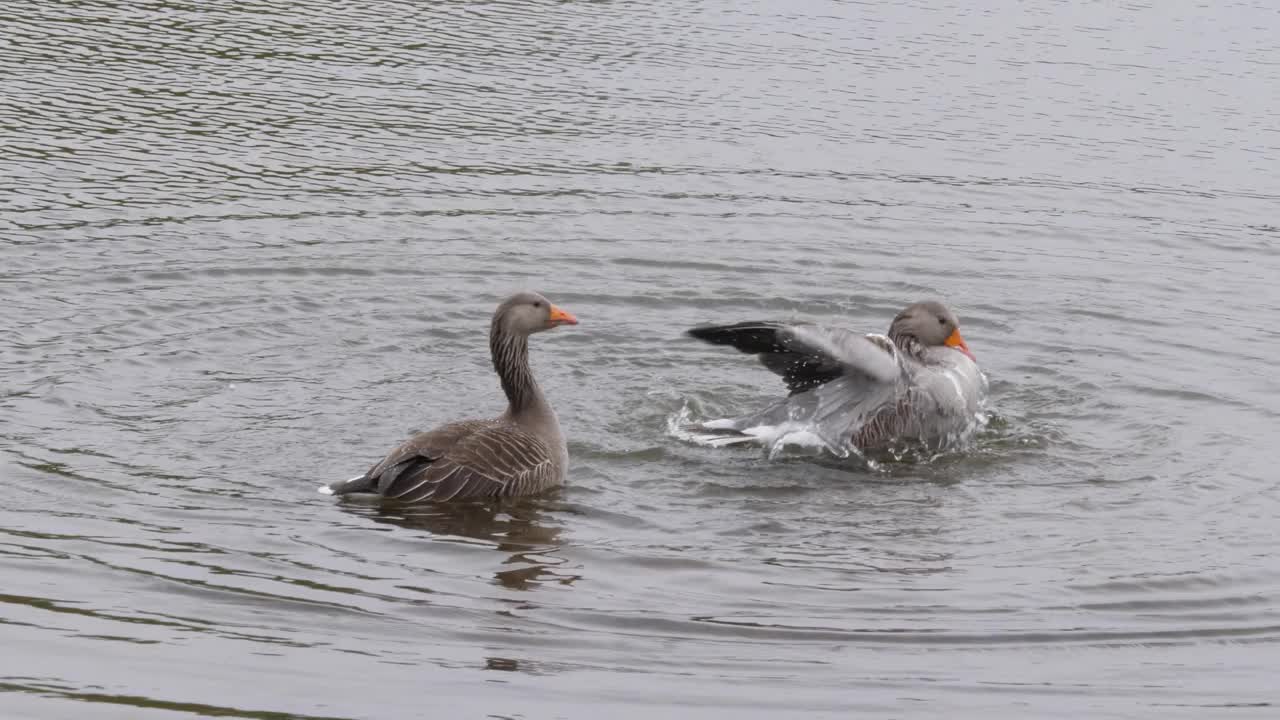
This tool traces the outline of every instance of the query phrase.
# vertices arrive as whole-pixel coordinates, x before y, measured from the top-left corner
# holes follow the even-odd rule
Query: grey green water
[[[6,718],[851,717],[904,718],[1265,718],[1277,713],[1280,652],[1278,288],[1280,227],[1280,12],[1272,3],[796,2],[32,1],[0,3],[0,715]],[[731,413],[771,399],[782,386],[745,356],[682,339],[682,328],[707,321],[794,317],[880,332],[900,305],[928,296],[951,303],[992,383],[995,418],[973,451],[877,471],[833,460],[691,446],[667,431],[678,412]],[[534,339],[534,365],[570,436],[570,485],[546,497],[496,506],[394,508],[317,496],[316,485],[360,472],[408,432],[503,406],[486,354],[487,316],[506,292],[538,288],[583,322]]]

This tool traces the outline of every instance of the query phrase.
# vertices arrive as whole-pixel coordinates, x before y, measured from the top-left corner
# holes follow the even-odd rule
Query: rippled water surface
[[[1280,652],[1278,421],[1280,162],[1280,12],[1272,2],[523,2],[8,0],[0,11],[0,387],[0,716],[29,718],[786,717],[1273,717]],[[951,303],[991,381],[994,418],[972,451],[873,469],[829,458],[695,447],[668,432],[678,413],[735,413],[778,396],[782,384],[748,357],[681,337],[697,322],[797,318],[880,332],[903,304],[929,296]],[[583,322],[534,339],[534,365],[568,432],[574,467],[562,492],[502,505],[399,507],[321,497],[314,487],[361,471],[410,431],[503,407],[487,356],[487,316],[507,292],[541,289]]]

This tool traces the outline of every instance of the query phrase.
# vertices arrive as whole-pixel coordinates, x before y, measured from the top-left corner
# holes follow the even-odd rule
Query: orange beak
[[[954,348],[961,351],[971,359],[976,360],[959,332],[957,327],[944,342],[946,346]]]
[[[554,305],[550,305],[550,325],[553,327],[561,325],[577,325],[578,321],[575,316],[562,309]]]

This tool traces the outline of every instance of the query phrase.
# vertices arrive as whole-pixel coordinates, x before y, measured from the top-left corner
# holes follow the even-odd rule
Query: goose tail
[[[687,440],[694,443],[710,447],[724,447],[759,444],[759,438],[730,426],[722,421],[712,421],[704,423],[688,423],[679,427],[678,431]]]
[[[326,485],[322,485],[317,489],[319,493],[327,495],[341,495],[351,493],[368,492],[372,492],[372,480],[366,475],[361,475],[346,480],[334,482]]]

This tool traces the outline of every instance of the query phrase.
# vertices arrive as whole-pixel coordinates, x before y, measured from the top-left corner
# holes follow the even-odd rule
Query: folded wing
[[[510,424],[485,421],[454,423],[411,438],[365,474],[371,487],[386,498],[410,502],[425,500],[446,501],[453,499],[493,497],[517,494],[543,480],[542,474],[554,473],[551,450],[541,439]]]

